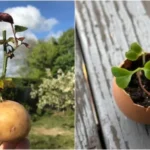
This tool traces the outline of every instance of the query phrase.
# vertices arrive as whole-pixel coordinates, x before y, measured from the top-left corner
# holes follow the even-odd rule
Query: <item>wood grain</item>
[[[85,71],[85,70],[82,69],[83,64],[84,66],[84,61],[82,57],[81,50],[77,40],[76,45],[76,129],[75,144],[75,148],[78,149],[93,149],[95,148],[100,149],[101,147],[100,140],[98,135],[98,131],[94,115],[94,111],[92,107],[92,100],[91,102],[92,97],[88,86],[87,79],[84,75]]]
[[[124,2],[120,1],[77,1],[76,4],[76,14],[75,12],[77,28],[79,35],[88,72],[91,88],[92,86],[93,95],[95,99],[96,107],[101,125],[106,146],[111,149],[115,148],[118,149],[145,149],[150,148],[150,126],[146,126],[135,122],[125,117],[120,111],[116,105],[113,98],[112,93],[112,80],[111,67],[118,65],[122,62],[125,57],[124,54],[128,49],[130,44],[136,41],[140,43],[145,50],[149,51],[150,47],[150,19],[144,6],[141,1],[128,1]]]

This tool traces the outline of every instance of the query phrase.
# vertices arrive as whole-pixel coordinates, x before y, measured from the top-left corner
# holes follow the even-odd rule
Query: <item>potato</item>
[[[30,119],[29,115],[25,108],[20,104],[16,102],[8,100],[0,103],[0,141],[2,142],[15,141],[20,140],[24,138],[28,135],[31,126]]]

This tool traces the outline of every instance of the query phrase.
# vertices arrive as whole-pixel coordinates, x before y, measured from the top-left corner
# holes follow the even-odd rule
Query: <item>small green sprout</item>
[[[123,89],[125,89],[129,84],[131,80],[132,75],[136,73],[137,76],[141,87],[146,93],[150,95],[150,93],[144,89],[143,85],[141,85],[141,81],[140,76],[142,72],[140,71],[144,71],[144,74],[146,78],[150,80],[150,61],[149,61],[145,63],[145,59],[146,53],[142,50],[141,46],[137,43],[132,43],[128,52],[125,53],[127,59],[131,61],[136,61],[141,55],[142,57],[143,67],[139,67],[136,69],[132,71],[130,71],[124,68],[116,67],[112,67],[111,72],[112,70],[112,74],[116,77],[116,82],[119,87]]]

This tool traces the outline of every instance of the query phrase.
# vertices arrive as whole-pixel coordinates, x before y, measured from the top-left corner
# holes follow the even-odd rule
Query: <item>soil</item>
[[[130,96],[132,99],[134,103],[141,105],[145,107],[146,107],[150,106],[150,96],[144,92],[140,86],[138,79],[135,73],[132,77],[130,82],[128,86],[125,90]],[[126,60],[125,64],[121,67],[124,68],[125,68],[129,70],[134,70],[139,67],[143,67],[142,60],[141,56],[137,61],[132,62],[128,60]],[[148,80],[145,76],[143,71],[141,77],[142,84],[146,90],[150,92],[150,80]],[[147,54],[146,57],[146,62],[150,60],[150,54]]]

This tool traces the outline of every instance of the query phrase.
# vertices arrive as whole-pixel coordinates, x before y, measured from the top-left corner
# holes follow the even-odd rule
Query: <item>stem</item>
[[[2,78],[5,78],[6,77],[7,65],[8,57],[5,53],[4,55],[4,59],[3,66]]]
[[[0,78],[5,78],[7,69],[7,60],[8,62],[7,50],[6,43],[3,44],[4,52],[4,56],[3,54],[4,59],[3,64],[2,77]],[[6,41],[6,30],[4,30],[3,33],[3,40]]]
[[[138,79],[140,86],[144,92],[150,96],[150,92],[147,91],[142,84],[141,77],[140,79],[141,73],[142,72],[137,72],[136,75]]]
[[[140,67],[138,68],[132,72],[132,74],[137,73],[137,72],[142,70],[144,69]]]
[[[146,53],[143,53],[142,57],[143,67],[145,63],[145,59]]]

